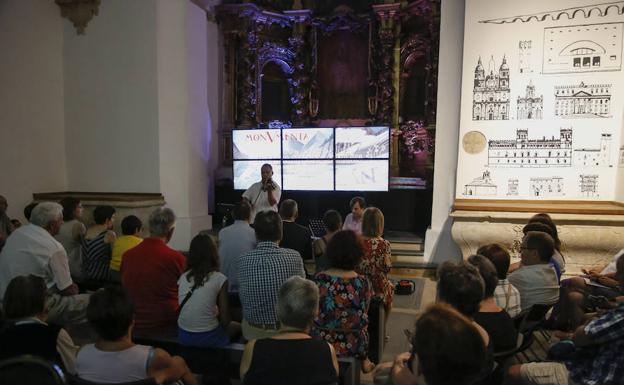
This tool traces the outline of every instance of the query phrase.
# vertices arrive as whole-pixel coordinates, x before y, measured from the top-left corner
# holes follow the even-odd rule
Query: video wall
[[[273,179],[285,190],[324,191],[388,191],[389,176],[390,134],[389,127],[338,127],[334,128],[296,128],[233,130],[233,165],[235,189],[246,189],[254,183],[260,180],[260,167],[267,162],[273,167],[274,174]]]
[[[528,0],[520,2],[511,0],[470,0],[466,5],[464,42],[460,144],[458,157],[456,198],[480,199],[583,200],[620,200],[624,198],[624,144],[623,138],[624,84],[622,61],[624,42],[624,19],[621,14],[622,5],[596,0]]]

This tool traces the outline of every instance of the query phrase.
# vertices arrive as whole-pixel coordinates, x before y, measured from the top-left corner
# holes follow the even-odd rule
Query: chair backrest
[[[24,355],[0,361],[0,384],[5,385],[65,385],[67,382],[62,369],[57,365],[35,356],[29,355]]]
[[[102,383],[94,382],[79,378],[79,377],[74,376],[70,377],[69,384],[72,385],[158,385],[154,378],[149,378],[141,380],[126,382],[113,384],[109,383]]]

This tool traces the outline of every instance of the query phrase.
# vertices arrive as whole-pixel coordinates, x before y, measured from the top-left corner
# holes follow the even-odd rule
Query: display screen
[[[336,178],[335,176],[336,183],[335,190],[342,191],[388,191],[389,173],[388,160],[336,160],[335,168]]]
[[[272,178],[281,188],[282,184],[281,162],[278,160],[255,160],[251,161],[243,160],[234,160],[233,164],[234,184],[234,189],[240,189],[245,190],[255,183],[261,181],[261,166],[266,163],[271,165],[274,173]]]
[[[233,146],[234,189],[243,190],[261,180],[260,170],[262,165],[267,163],[272,165],[274,173],[273,180],[284,190],[323,191],[387,191],[389,183],[390,127],[340,127],[336,128],[296,128],[237,130],[232,130]]]
[[[233,160],[250,159],[281,159],[280,129],[255,129],[253,130],[232,130],[233,156]]]
[[[283,160],[283,188],[286,190],[308,190],[325,191],[334,189],[334,162],[331,160]]]
[[[389,158],[390,147],[389,136],[389,127],[337,127],[335,133],[336,147],[336,158],[345,158],[372,159]]]

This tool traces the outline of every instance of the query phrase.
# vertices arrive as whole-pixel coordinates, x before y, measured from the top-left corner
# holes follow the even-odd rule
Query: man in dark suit
[[[289,248],[298,251],[303,259],[304,260],[312,259],[312,234],[309,228],[300,225],[294,222],[298,216],[298,209],[297,202],[291,199],[287,199],[282,202],[280,206],[279,213],[283,221],[283,237],[280,246],[283,248]]]

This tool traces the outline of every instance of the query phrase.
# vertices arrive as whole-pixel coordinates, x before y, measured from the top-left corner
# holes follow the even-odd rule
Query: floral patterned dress
[[[364,256],[359,266],[355,269],[358,274],[365,275],[370,279],[375,297],[382,301],[386,307],[392,305],[394,290],[394,286],[387,277],[391,267],[391,252],[390,243],[382,238],[369,238],[364,240]]]
[[[367,356],[369,339],[368,328],[368,310],[372,293],[369,281],[366,277],[360,276],[349,278],[338,277],[322,273],[318,273],[315,277],[320,292],[319,313],[314,322],[314,327],[311,333],[313,337],[325,340],[333,345],[338,356],[354,356],[362,358]]]

